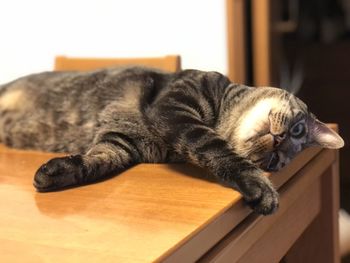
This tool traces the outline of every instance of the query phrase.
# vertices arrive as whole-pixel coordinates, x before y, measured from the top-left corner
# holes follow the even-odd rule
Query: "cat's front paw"
[[[82,177],[83,165],[82,159],[80,155],[57,158],[52,159],[45,164],[40,167],[34,176],[34,180],[33,184],[37,191],[42,192],[53,191],[80,183]]]
[[[249,198],[244,197],[247,203],[255,212],[259,214],[266,215],[272,214],[277,211],[277,210],[279,206],[279,197],[278,193],[273,187],[270,183],[260,182],[259,183],[249,186],[252,188],[250,189],[254,194],[252,199],[252,194]]]

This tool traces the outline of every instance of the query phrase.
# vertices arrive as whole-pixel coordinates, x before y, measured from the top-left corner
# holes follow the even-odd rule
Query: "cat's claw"
[[[81,160],[80,156],[71,156],[69,157],[55,158],[43,165],[39,168],[35,175],[33,184],[37,191],[42,192],[52,191],[56,190],[72,185],[77,184],[78,177],[81,177]]]

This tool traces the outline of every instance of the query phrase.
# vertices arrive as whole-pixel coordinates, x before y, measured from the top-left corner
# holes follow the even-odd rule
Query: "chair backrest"
[[[139,65],[151,67],[160,69],[165,71],[174,72],[181,70],[181,61],[180,56],[173,55],[171,56],[158,57],[144,58],[81,58],[75,57],[57,56],[55,59],[55,71],[76,70],[82,70],[80,71],[91,70],[106,67],[114,66],[135,65]]]

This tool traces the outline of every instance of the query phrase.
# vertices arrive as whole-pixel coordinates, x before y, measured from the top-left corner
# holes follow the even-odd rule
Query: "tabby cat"
[[[316,119],[301,100],[283,90],[274,88],[256,88],[232,83],[223,75],[216,72],[206,72],[195,70],[186,70],[176,73],[167,73],[147,68],[133,67],[121,69],[112,68],[86,72],[47,72],[24,77],[2,86],[0,90],[0,141],[9,146],[25,149],[35,149],[53,152],[67,152],[73,155],[53,159],[42,165],[35,174],[34,185],[39,192],[50,191],[83,184],[92,183],[118,173],[137,163],[189,162],[208,169],[221,182],[229,185],[241,192],[245,200],[258,214],[272,214],[278,207],[278,194],[267,177],[263,176],[263,171],[277,171],[285,165],[299,152],[306,147],[316,145],[328,148],[341,148],[345,142],[338,135]]]

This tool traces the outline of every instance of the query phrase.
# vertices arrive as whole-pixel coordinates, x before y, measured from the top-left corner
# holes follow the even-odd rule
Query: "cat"
[[[189,162],[207,169],[221,182],[229,185],[240,192],[247,203],[256,213],[267,215],[276,211],[278,207],[278,194],[267,177],[263,176],[263,171],[277,171],[287,164],[298,152],[311,145],[317,145],[328,148],[341,148],[344,144],[342,138],[317,119],[300,99],[281,89],[268,87],[256,88],[233,83],[222,74],[215,72],[205,72],[197,70],[186,70],[175,73],[169,73],[141,67],[111,68],[85,72],[47,72],[26,76],[4,85],[0,88],[0,141],[9,146],[17,148],[70,153],[71,155],[50,160],[39,168],[34,177],[34,185],[38,192],[52,191],[94,182],[116,174],[138,163]]]

